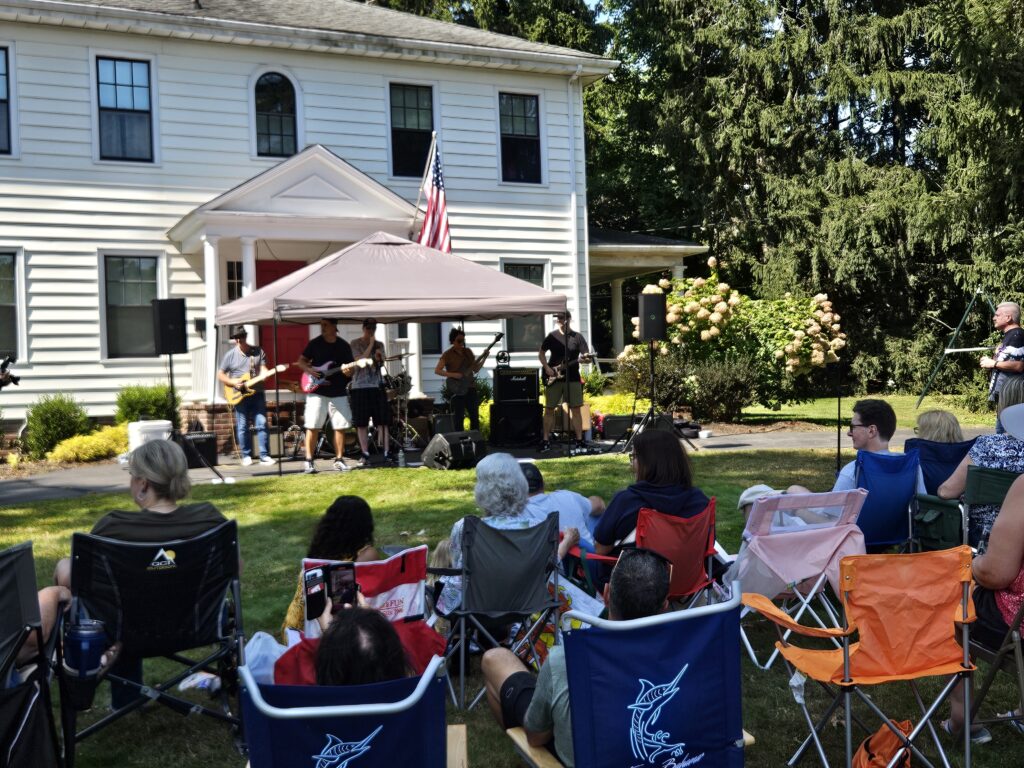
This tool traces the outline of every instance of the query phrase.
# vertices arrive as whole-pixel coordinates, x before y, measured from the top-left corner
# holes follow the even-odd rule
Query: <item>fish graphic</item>
[[[327,743],[320,754],[311,756],[316,761],[315,768],[346,768],[349,762],[359,757],[370,750],[370,741],[382,730],[383,726],[379,726],[371,734],[361,741],[357,742],[345,742],[333,735],[327,734]]]
[[[678,683],[689,667],[686,663],[672,681],[666,684],[656,685],[645,679],[640,680],[641,690],[635,702],[626,708],[632,710],[630,737],[634,757],[645,760],[651,765],[660,754],[683,748],[684,743],[667,743],[672,736],[665,731],[658,731],[652,735],[647,728],[655,724],[664,705],[670,701],[679,690]]]

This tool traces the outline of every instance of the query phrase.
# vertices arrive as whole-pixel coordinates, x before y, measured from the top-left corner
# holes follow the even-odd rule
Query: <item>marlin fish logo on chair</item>
[[[686,743],[669,743],[670,733],[660,730],[653,733],[648,729],[655,724],[662,709],[679,691],[679,682],[689,667],[686,663],[672,681],[666,684],[656,685],[645,679],[640,679],[641,690],[634,703],[626,707],[632,711],[630,734],[631,745],[634,757],[652,765],[659,756],[665,753],[680,755]],[[703,755],[694,760],[688,760],[684,764],[691,765],[699,761]]]
[[[326,734],[328,742],[319,754],[311,757],[316,761],[315,768],[346,768],[350,762],[361,756],[371,749],[370,741],[382,730],[383,726],[379,726],[371,734],[361,741],[355,742],[345,742],[331,734]]]

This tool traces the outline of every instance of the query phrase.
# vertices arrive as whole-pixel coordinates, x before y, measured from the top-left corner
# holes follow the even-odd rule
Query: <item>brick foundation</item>
[[[179,410],[182,432],[197,431],[209,432],[216,431],[217,450],[221,454],[231,454],[235,452],[234,437],[234,418],[227,404],[210,405],[205,403],[184,404]],[[304,410],[304,403],[293,403],[289,401],[281,404],[280,413],[281,427],[286,429],[298,420],[300,425]],[[273,430],[276,426],[278,417],[274,401],[268,399],[267,415],[269,428]]]

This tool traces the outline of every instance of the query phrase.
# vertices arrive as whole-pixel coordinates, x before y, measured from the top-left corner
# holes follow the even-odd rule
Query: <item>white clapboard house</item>
[[[436,131],[443,156],[454,252],[567,295],[581,330],[588,333],[590,285],[664,267],[699,249],[608,241],[589,253],[581,89],[607,75],[616,63],[605,58],[423,18],[349,0],[0,0],[0,353],[16,353],[21,385],[0,392],[0,408],[9,428],[18,426],[28,405],[43,393],[70,392],[96,417],[112,415],[118,389],[130,384],[167,382],[167,358],[153,356],[152,298],[185,298],[190,352],[174,357],[175,382],[187,401],[208,405],[215,396],[212,372],[223,350],[210,343],[214,308],[379,230],[410,237],[431,131]],[[470,323],[469,344],[479,349],[501,330],[514,364],[532,364],[551,317]],[[446,328],[396,324],[386,330],[389,343],[416,353],[411,371],[417,388],[432,395],[441,385],[432,372]],[[311,334],[307,327],[283,330],[278,361],[292,363]]]

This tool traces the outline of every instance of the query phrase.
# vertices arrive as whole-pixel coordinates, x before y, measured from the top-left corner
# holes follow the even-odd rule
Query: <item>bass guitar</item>
[[[567,361],[564,361],[553,367],[555,375],[545,377],[547,386],[549,386],[559,381],[565,381],[567,369]],[[588,363],[593,361],[593,354],[580,354],[575,362],[584,362]]]
[[[449,392],[453,396],[461,396],[467,394],[473,381],[475,373],[473,369],[475,364],[467,364],[463,368],[458,371],[461,375],[459,379],[452,378],[446,379],[446,386]],[[480,363],[489,353],[496,343],[502,339],[504,335],[502,332],[497,332],[492,342],[483,351],[480,355],[475,357],[475,363]]]
[[[273,368],[255,376],[246,373],[239,377],[242,381],[236,386],[224,384],[224,395],[225,399],[229,405],[234,406],[246,398],[254,394],[253,386],[287,369],[289,365],[283,364],[279,364]]]
[[[312,368],[318,372],[316,376],[303,372],[300,379],[300,388],[305,393],[311,393],[324,384],[328,378],[340,372],[346,374],[350,371],[375,365],[375,361],[370,358],[360,358],[354,362],[332,367],[333,361]]]

